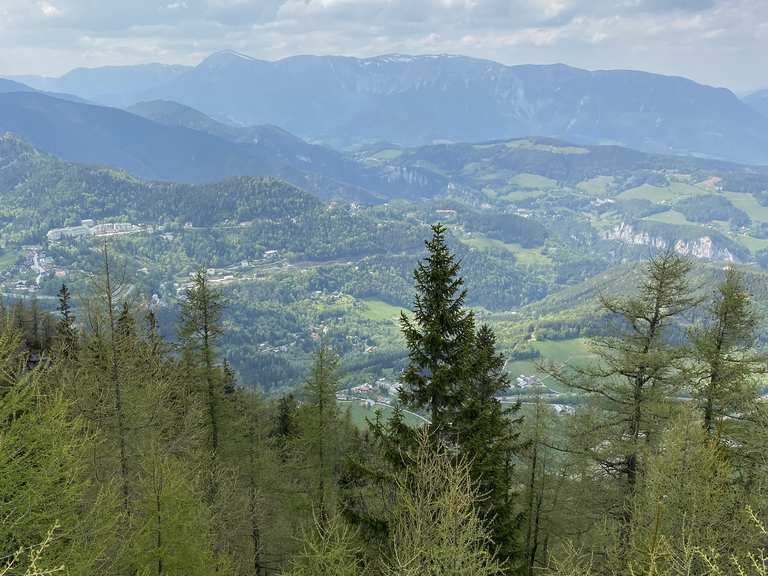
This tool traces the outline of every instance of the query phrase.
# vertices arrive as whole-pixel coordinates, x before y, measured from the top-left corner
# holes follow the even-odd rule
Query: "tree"
[[[306,397],[301,422],[301,436],[300,443],[310,474],[312,501],[318,513],[318,521],[322,523],[330,516],[332,506],[334,475],[341,449],[340,442],[338,412],[336,401],[336,391],[338,387],[338,357],[326,342],[322,342],[315,354],[310,374],[305,384],[304,392]]]
[[[465,281],[459,276],[460,266],[447,246],[445,225],[437,224],[432,227],[433,237],[426,243],[427,255],[418,265],[414,273],[416,292],[413,308],[413,320],[403,312],[400,320],[408,351],[408,364],[402,375],[401,402],[414,409],[427,408],[431,414],[431,425],[440,439],[455,441],[453,426],[457,411],[463,402],[464,387],[470,362],[469,353],[474,335],[474,318],[472,313],[464,308],[466,292],[462,287]]]
[[[396,495],[390,521],[391,555],[384,563],[384,574],[394,576],[481,576],[502,575],[503,567],[489,551],[491,536],[476,508],[480,495],[473,481],[469,464],[461,460],[456,461],[441,449],[435,450],[433,441],[422,431],[418,443],[414,466],[398,475]]]
[[[757,393],[754,375],[763,371],[764,357],[755,353],[754,348],[758,318],[751,302],[751,297],[744,287],[742,275],[732,267],[728,267],[709,307],[709,318],[690,331],[690,339],[696,364],[692,377],[693,392],[701,408],[704,428],[710,436],[720,432],[725,417],[742,411],[756,400]]]
[[[83,576],[96,573],[110,573],[109,563],[104,560],[103,549],[113,544],[112,518],[116,510],[110,507],[109,493],[91,499],[90,486],[86,473],[88,461],[96,447],[97,439],[87,432],[83,418],[72,416],[72,404],[55,381],[50,382],[43,367],[30,371],[22,369],[20,336],[3,329],[0,333],[0,465],[0,547],[1,566],[19,550],[25,551],[15,559],[13,569],[6,572],[0,567],[0,574],[19,574],[28,569],[30,574],[43,574],[32,570],[36,559],[25,552],[46,541],[46,558],[51,565],[66,565],[68,574]],[[50,530],[57,526],[55,537],[49,540]],[[88,554],[83,553],[87,546],[92,546]]]
[[[677,318],[697,304],[698,300],[692,296],[687,277],[691,267],[690,261],[670,249],[652,257],[646,262],[637,295],[624,297],[601,296],[602,307],[618,325],[614,325],[607,336],[593,339],[593,349],[598,358],[598,363],[585,367],[567,368],[549,365],[545,368],[549,374],[561,382],[587,393],[595,402],[593,429],[596,433],[586,450],[608,474],[621,480],[625,499],[619,507],[626,536],[631,520],[631,503],[637,486],[642,448],[658,438],[664,419],[669,412],[669,401],[681,384],[680,375],[684,367],[685,353],[682,347],[671,343],[667,332]]]
[[[204,380],[210,432],[210,442],[211,452],[215,455],[219,445],[219,416],[217,412],[219,393],[217,389],[217,375],[215,369],[215,345],[222,333],[222,315],[225,305],[222,295],[211,287],[205,269],[199,269],[196,274],[190,287],[186,289],[180,312],[179,334],[185,349],[193,358],[193,362],[202,367]]]
[[[509,560],[516,554],[519,523],[514,509],[512,466],[513,459],[520,448],[518,443],[521,418],[515,416],[521,407],[519,403],[506,410],[496,397],[509,387],[509,380],[504,370],[505,362],[503,356],[496,351],[496,338],[494,333],[486,324],[479,329],[473,344],[472,358],[464,393],[465,400],[460,409],[457,420],[457,434],[461,453],[468,463],[471,476],[483,498],[478,507],[491,532],[494,552],[503,560]]]
[[[354,532],[337,514],[326,521],[317,520],[313,531],[304,538],[303,550],[294,561],[293,567],[285,576],[364,576],[360,561],[360,549],[356,544]]]

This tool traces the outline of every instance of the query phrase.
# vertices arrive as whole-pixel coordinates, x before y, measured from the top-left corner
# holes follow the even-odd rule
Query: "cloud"
[[[132,0],[123,2],[96,0],[2,0],[0,8],[0,73],[61,73],[72,67],[145,62],[149,60],[194,64],[211,52],[228,47],[268,60],[300,53],[337,53],[366,56],[389,52],[439,52],[460,53],[512,63],[563,62],[589,68],[636,68],[690,76],[705,82],[741,87],[768,84],[768,71],[762,72],[761,56],[768,48],[768,3],[764,0]]]

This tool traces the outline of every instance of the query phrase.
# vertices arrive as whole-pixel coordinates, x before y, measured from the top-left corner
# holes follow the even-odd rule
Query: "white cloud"
[[[42,14],[46,17],[56,17],[61,15],[61,10],[54,5],[48,2],[39,2],[39,8]]]

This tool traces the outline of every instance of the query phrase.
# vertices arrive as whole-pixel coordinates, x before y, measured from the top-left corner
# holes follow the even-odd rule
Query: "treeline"
[[[759,322],[741,274],[730,268],[706,299],[690,283],[691,262],[670,251],[649,259],[633,294],[602,299],[603,314],[614,326],[593,342],[595,360],[580,366],[542,365],[547,377],[581,396],[574,411],[557,412],[541,395],[528,396],[525,404],[504,405],[496,398],[510,386],[492,329],[479,323],[470,309],[458,259],[446,242],[446,229],[438,224],[414,273],[415,297],[411,315],[402,314],[400,325],[409,353],[401,375],[400,404],[388,415],[380,413],[360,431],[336,402],[340,364],[329,337],[319,343],[303,387],[280,398],[268,398],[238,382],[222,351],[227,304],[201,270],[182,299],[174,343],[161,338],[154,313],[131,300],[118,265],[104,245],[101,272],[75,312],[68,289],[63,285],[53,316],[19,303],[2,310],[0,329],[0,552],[7,574],[273,575],[307,576],[450,575],[763,575],[766,540],[765,444],[768,421],[757,390],[766,359],[753,349]],[[416,429],[406,424],[404,409],[419,413],[429,422]]]

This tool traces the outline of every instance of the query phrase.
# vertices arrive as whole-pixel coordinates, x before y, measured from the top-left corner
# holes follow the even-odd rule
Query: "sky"
[[[38,74],[59,75],[75,67],[135,64],[151,62],[195,64],[217,50],[233,49],[257,58],[275,59],[298,54],[336,54],[365,57],[392,53],[415,54],[451,53],[486,58],[509,64],[558,62],[589,69],[625,68],[678,75],[741,92],[768,85],[768,0],[0,0],[0,75]]]

